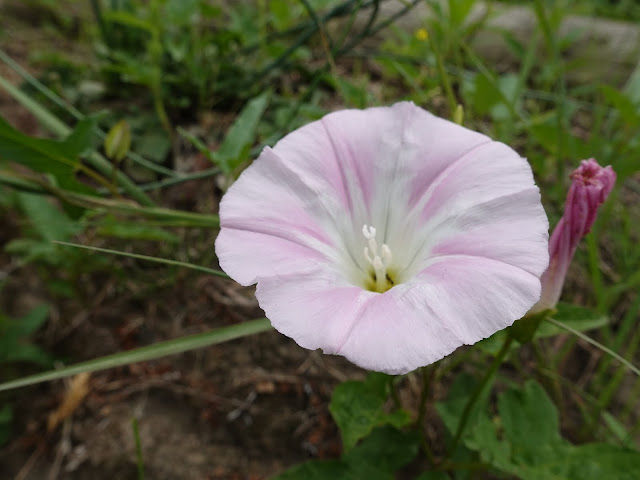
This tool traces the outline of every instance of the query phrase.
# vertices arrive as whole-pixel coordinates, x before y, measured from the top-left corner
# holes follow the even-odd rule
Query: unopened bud
[[[131,144],[131,133],[129,125],[126,120],[122,120],[111,128],[106,137],[104,143],[104,149],[107,157],[116,162],[120,162],[126,157],[129,152]]]

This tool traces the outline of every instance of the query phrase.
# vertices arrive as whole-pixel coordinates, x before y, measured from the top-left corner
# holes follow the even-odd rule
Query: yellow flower
[[[417,30],[415,34],[416,38],[423,41],[427,41],[429,37],[428,31],[426,29],[422,28],[418,30]]]

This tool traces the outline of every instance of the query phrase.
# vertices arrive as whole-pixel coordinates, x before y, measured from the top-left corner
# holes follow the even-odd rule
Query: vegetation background
[[[338,108],[374,106],[407,99],[446,118],[462,114],[464,124],[510,145],[531,161],[552,226],[561,217],[570,171],[590,156],[617,170],[618,183],[592,231],[579,248],[562,299],[577,306],[572,325],[632,362],[638,363],[640,287],[640,7],[636,1],[585,0],[482,2],[478,0],[250,0],[229,2],[210,0],[0,0],[0,382],[120,352],[109,361],[79,370],[107,369],[0,393],[0,478],[33,479],[54,478],[265,479],[305,460],[340,458],[344,440],[328,407],[335,387],[348,380],[365,380],[366,373],[341,358],[303,350],[290,339],[266,329],[262,316],[252,292],[219,275],[213,245],[217,227],[217,205],[226,188],[262,149],[295,128]],[[576,444],[598,441],[636,449],[640,438],[639,381],[635,375],[586,339],[551,329],[510,355],[487,402],[495,407],[496,395],[531,378],[543,385],[558,411],[562,435]],[[435,458],[445,454],[451,434],[442,401],[462,391],[454,379],[481,377],[496,352],[495,343],[487,342],[479,349],[466,348],[429,371],[415,372],[387,385],[396,394],[390,403],[413,413]],[[440,478],[527,478],[486,459],[473,458]],[[203,335],[134,357],[126,352],[190,334]],[[414,478],[429,465],[429,459],[408,459],[397,478]],[[68,242],[116,251],[119,255],[55,243]],[[184,353],[235,336],[236,340]],[[533,409],[531,417],[556,414]]]

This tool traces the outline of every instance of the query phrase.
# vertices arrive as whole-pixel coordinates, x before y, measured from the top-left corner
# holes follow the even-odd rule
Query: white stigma
[[[383,244],[380,250],[380,255],[378,252],[378,245],[376,241],[376,229],[372,226],[368,226],[364,224],[362,230],[363,235],[367,241],[367,245],[363,249],[364,256],[368,263],[373,266],[376,278],[376,287],[378,292],[387,291],[387,268],[390,264],[392,260],[392,253],[389,245]]]

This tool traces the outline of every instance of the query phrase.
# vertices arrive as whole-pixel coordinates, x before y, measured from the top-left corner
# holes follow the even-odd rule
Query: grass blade
[[[145,476],[144,471],[144,465],[142,453],[142,447],[140,435],[138,422],[135,416],[132,420],[132,428],[135,442],[137,462],[138,472],[138,480],[144,480]]]
[[[598,342],[590,337],[582,333],[563,323],[551,318],[545,320],[569,332],[592,345],[616,359],[635,374],[640,377],[640,370],[629,361],[614,351]]]
[[[59,137],[66,137],[71,133],[72,129],[49,111],[30,97],[14,86],[0,75],[0,87],[7,91],[12,97],[20,103],[36,117],[47,129]],[[142,191],[137,186],[132,180],[119,170],[116,175],[118,183],[130,196],[143,205],[148,206],[153,206],[154,204],[148,196]],[[95,150],[87,158],[88,163],[96,170],[103,175],[110,175],[112,171],[112,164]]]
[[[218,270],[202,266],[180,261],[158,257],[149,256],[140,254],[131,253],[115,250],[60,241],[55,241],[52,243],[73,247],[105,253],[123,256],[170,265],[183,267],[217,276],[223,278],[229,279],[230,277],[225,272]]]
[[[0,392],[35,384],[67,377],[84,372],[93,372],[144,361],[156,359],[218,344],[235,339],[244,337],[267,331],[272,328],[268,319],[260,318],[232,326],[224,327],[193,335],[182,337],[127,351],[114,354],[83,362],[56,370],[49,371],[18,379],[0,384]]]

